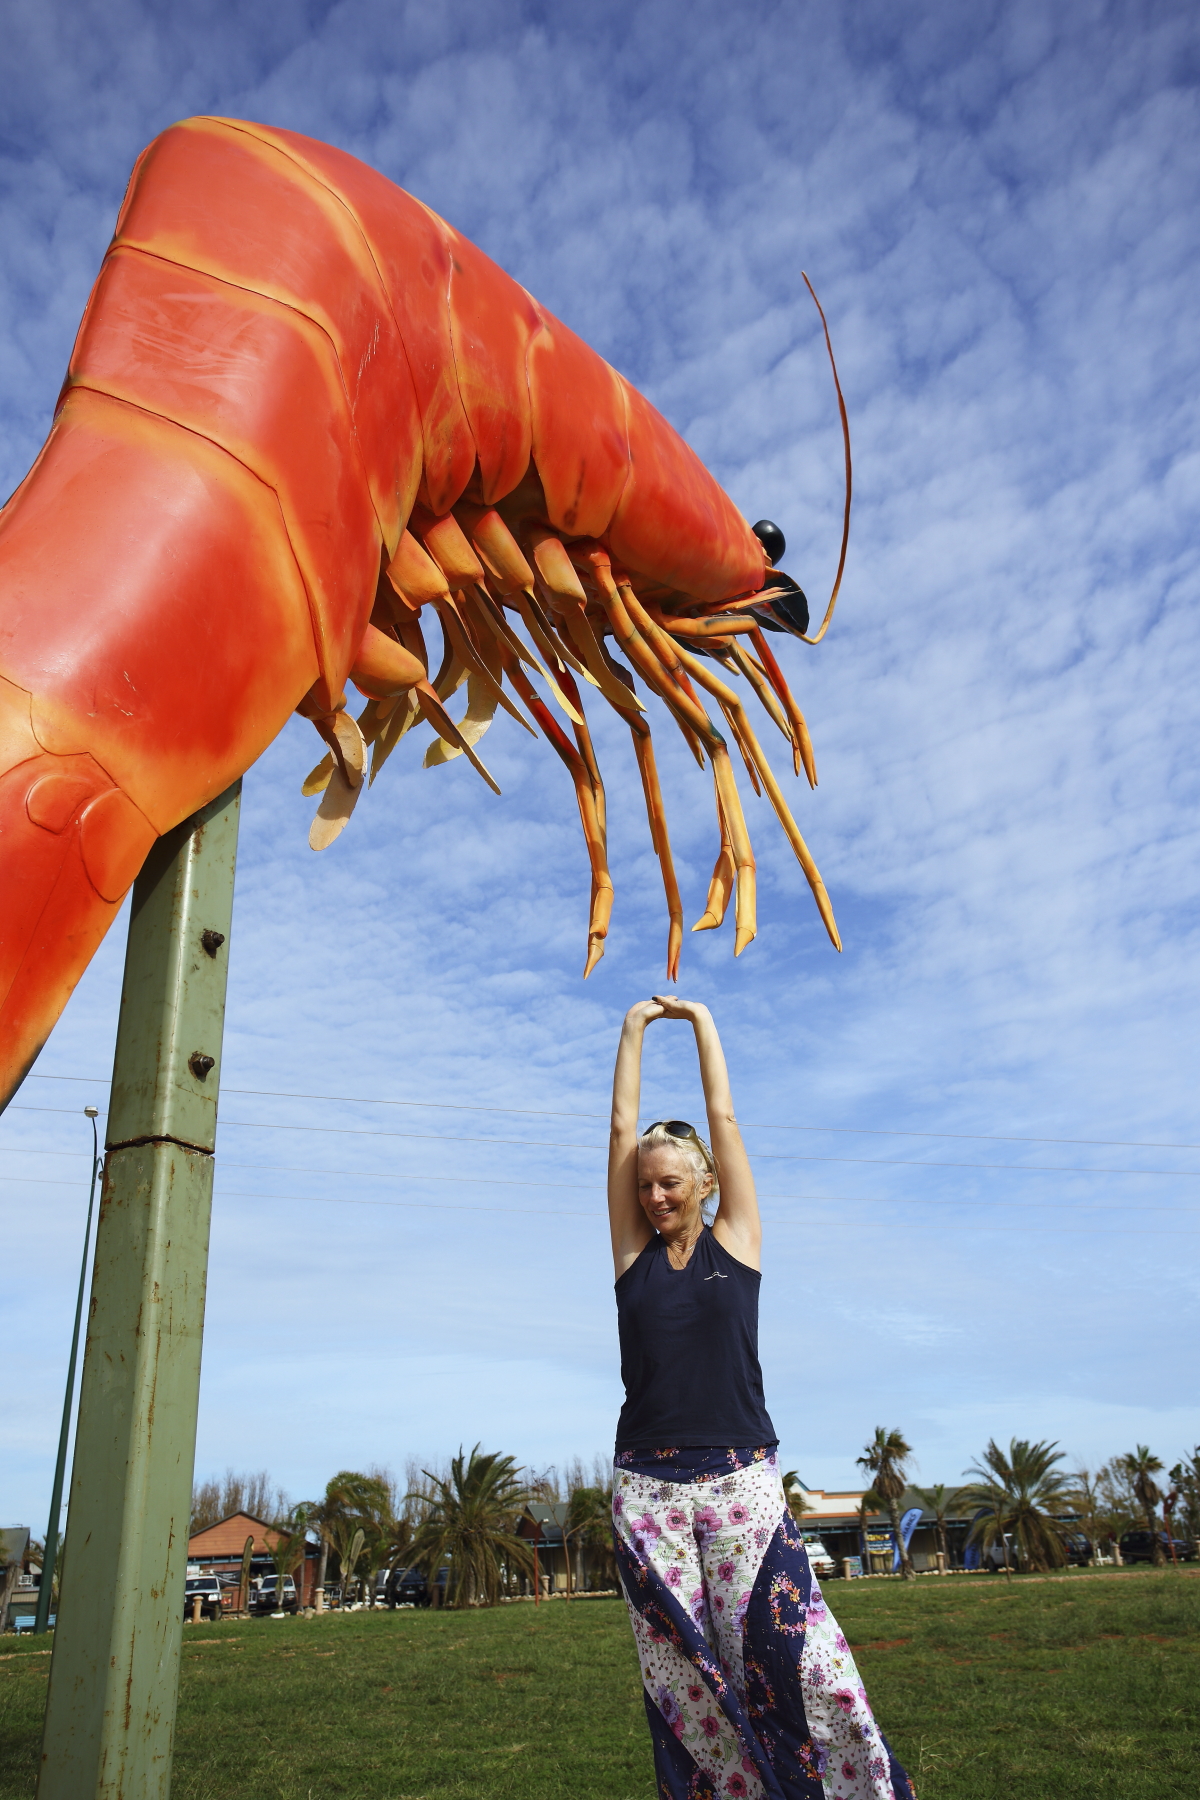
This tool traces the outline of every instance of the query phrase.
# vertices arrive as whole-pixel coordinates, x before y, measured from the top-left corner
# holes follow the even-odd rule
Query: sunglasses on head
[[[694,1140],[711,1173],[715,1174],[715,1167],[709,1152],[695,1127],[686,1121],[678,1120],[661,1120],[646,1127],[646,1133],[661,1128],[674,1138],[683,1141]]]
[[[695,1127],[689,1123],[681,1120],[660,1120],[646,1127],[644,1135],[656,1129],[662,1128],[673,1137],[680,1139],[698,1139],[699,1135]]]

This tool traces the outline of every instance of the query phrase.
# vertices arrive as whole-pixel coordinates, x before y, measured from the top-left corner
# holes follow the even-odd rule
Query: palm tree
[[[812,1510],[805,1496],[807,1491],[801,1481],[797,1471],[789,1471],[784,1475],[782,1483],[786,1502],[793,1519],[798,1523],[806,1513]]]
[[[1141,1505],[1133,1489],[1132,1481],[1126,1469],[1124,1456],[1116,1456],[1100,1467],[1096,1474],[1096,1488],[1112,1538],[1117,1541],[1125,1531],[1137,1525],[1142,1514]]]
[[[390,1476],[379,1470],[369,1475],[356,1477],[354,1487],[342,1490],[355,1509],[364,1530],[364,1553],[367,1593],[373,1605],[379,1574],[386,1569],[388,1576],[410,1548],[413,1536],[412,1520],[405,1516],[398,1516],[395,1509],[395,1486]]]
[[[408,1567],[414,1534],[411,1522],[402,1516],[392,1520],[391,1530],[380,1543],[377,1569],[386,1570],[389,1594],[391,1578],[397,1566]]]
[[[564,1541],[573,1540],[578,1548],[589,1550],[599,1561],[616,1586],[615,1563],[612,1540],[612,1491],[599,1486],[582,1486],[574,1489],[570,1497]]]
[[[947,1490],[944,1484],[938,1484],[928,1490],[914,1489],[926,1510],[934,1515],[936,1538],[947,1568],[952,1566],[946,1530],[947,1519],[952,1508],[956,1507],[958,1498],[957,1490]]]
[[[337,1555],[343,1590],[343,1605],[348,1601],[348,1589],[365,1546],[370,1554],[375,1554],[394,1526],[392,1496],[386,1477],[342,1470],[329,1481],[322,1501],[305,1503],[305,1510],[313,1527],[317,1530],[322,1548],[317,1585],[323,1590],[330,1549]],[[358,1533],[358,1548],[352,1548]]]
[[[1194,1543],[1200,1536],[1200,1444],[1193,1449],[1190,1457],[1184,1458],[1170,1469],[1169,1478],[1181,1501],[1182,1523],[1189,1539]]]
[[[1131,1481],[1134,1493],[1144,1512],[1146,1525],[1150,1533],[1153,1563],[1161,1567],[1166,1561],[1160,1538],[1156,1511],[1161,1495],[1153,1476],[1163,1470],[1163,1462],[1151,1453],[1147,1446],[1138,1445],[1134,1452],[1117,1459],[1127,1477]]]
[[[856,1459],[860,1467],[871,1474],[873,1489],[883,1502],[888,1513],[899,1557],[902,1579],[914,1578],[914,1571],[900,1532],[899,1502],[907,1488],[906,1465],[913,1452],[900,1431],[876,1427],[874,1439],[865,1447],[863,1455]]]
[[[274,1529],[277,1535],[275,1544],[269,1547],[269,1553],[276,1570],[276,1609],[283,1610],[286,1577],[304,1562],[310,1525],[309,1510],[304,1502],[292,1509],[288,1517],[276,1522]],[[298,1586],[298,1601],[304,1597]]]
[[[412,1564],[423,1570],[432,1586],[442,1565],[448,1565],[446,1603],[456,1607],[494,1604],[499,1598],[504,1564],[532,1568],[532,1559],[527,1545],[512,1529],[517,1513],[528,1497],[511,1456],[480,1452],[478,1443],[467,1458],[461,1448],[445,1480],[423,1471],[432,1488],[428,1516],[418,1528],[412,1546]]]
[[[885,1510],[885,1503],[874,1488],[868,1488],[861,1497],[858,1508],[860,1539],[863,1552],[864,1573],[871,1574],[871,1567],[867,1536],[870,1515]]]
[[[979,1464],[965,1471],[970,1480],[957,1496],[962,1505],[976,1508],[980,1513],[970,1529],[969,1541],[980,1539],[986,1544],[1001,1543],[1008,1569],[1007,1532],[1012,1532],[1029,1569],[1041,1572],[1065,1562],[1064,1530],[1056,1515],[1071,1510],[1071,1498],[1064,1473],[1054,1468],[1065,1456],[1051,1441],[1033,1443],[1013,1438],[1007,1456],[991,1439]]]
[[[1100,1484],[1100,1475],[1094,1476],[1085,1466],[1074,1471],[1067,1497],[1071,1508],[1077,1515],[1084,1535],[1088,1541],[1094,1561],[1099,1557],[1101,1539],[1107,1527],[1106,1510]]]

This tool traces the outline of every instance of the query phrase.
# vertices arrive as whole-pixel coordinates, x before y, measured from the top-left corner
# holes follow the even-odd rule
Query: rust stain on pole
[[[50,1676],[38,1800],[168,1800],[179,1674],[221,1053],[241,782],[155,845],[135,886],[121,1004],[68,1521],[69,1539]],[[188,1063],[197,1053],[212,1061],[201,1078]]]

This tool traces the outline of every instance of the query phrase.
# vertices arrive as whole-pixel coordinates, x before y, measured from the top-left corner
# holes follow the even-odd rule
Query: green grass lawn
[[[173,1800],[653,1800],[652,1768],[632,1639],[621,1602],[597,1600],[462,1613],[380,1613],[186,1627]],[[925,1800],[1163,1800],[1200,1791],[1200,1580],[1195,1575],[1131,1570],[1115,1576],[1081,1573],[1053,1581],[985,1577],[830,1583],[828,1597],[853,1646],[879,1719]],[[32,1640],[0,1639],[0,1800],[32,1797],[49,1658]]]

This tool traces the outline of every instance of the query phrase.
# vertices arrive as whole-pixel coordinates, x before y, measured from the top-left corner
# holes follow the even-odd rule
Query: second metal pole
[[[201,1352],[219,1076],[241,782],[155,844],[134,889],[115,1061],[67,1531],[37,1800],[168,1800],[178,1683]]]
[[[75,1376],[89,1253],[97,1176],[100,1162],[96,1123],[97,1108],[88,1105],[84,1110],[92,1125],[94,1154],[83,1252],[58,1449],[34,1625],[34,1635],[45,1634],[48,1625],[58,1545],[62,1495],[75,1385]]]

